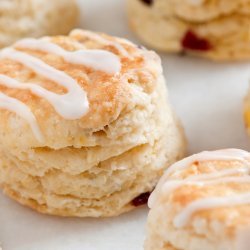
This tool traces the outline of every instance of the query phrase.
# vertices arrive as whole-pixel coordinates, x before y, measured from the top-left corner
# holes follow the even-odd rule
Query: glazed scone
[[[81,30],[74,30],[67,36],[47,37],[40,39],[25,39],[0,52],[0,182],[5,193],[22,203],[44,213],[66,216],[94,217],[105,216],[114,216],[132,209],[147,200],[147,196],[155,186],[164,169],[183,156],[185,149],[185,142],[182,129],[169,104],[160,59],[154,52],[140,48],[128,41],[123,39]]]
[[[28,37],[40,37],[46,35],[60,35],[67,34],[76,24],[78,17],[78,9],[75,0],[10,0],[0,0],[0,47],[4,47],[9,45],[21,38]]]
[[[239,60],[250,59],[250,0],[237,0],[233,1],[223,0],[134,0],[128,0],[128,12],[130,25],[135,32],[146,44],[159,50],[171,52],[181,52],[186,51],[201,56],[216,60]]]
[[[237,149],[224,149],[226,150],[206,151],[186,158],[170,166],[163,176],[160,180],[156,188],[149,198],[149,205],[151,209],[148,216],[147,229],[147,237],[145,243],[145,250],[239,250],[245,250],[249,249],[250,241],[249,235],[250,225],[250,157],[250,153]]]

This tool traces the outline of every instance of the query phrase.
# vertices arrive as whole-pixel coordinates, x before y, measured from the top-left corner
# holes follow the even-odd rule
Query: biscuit
[[[243,113],[244,111],[244,117],[245,125],[248,135],[250,135],[250,92],[248,89],[248,92],[244,100],[244,108]]]
[[[92,217],[113,216],[130,210],[141,204],[146,202],[148,193],[152,191],[165,168],[183,156],[185,149],[185,141],[182,129],[168,101],[166,86],[159,57],[154,52],[139,48],[127,40],[82,30],[74,30],[67,36],[48,37],[40,39],[25,39],[0,52],[0,182],[4,192],[21,203],[44,213],[66,216]]]
[[[0,47],[5,47],[24,37],[40,37],[46,35],[60,35],[67,34],[76,24],[78,17],[78,9],[75,0],[52,0],[54,1],[46,0],[1,0],[0,5]]]
[[[177,250],[219,250],[223,249],[232,250],[244,250],[249,248],[249,235],[250,223],[248,219],[250,214],[250,153],[237,149],[224,149],[226,150],[207,151],[191,156],[176,163],[169,167],[159,182],[156,188],[149,198],[149,205],[151,209],[148,216],[147,227],[147,235],[145,243],[145,250],[164,250],[168,249]]]
[[[131,27],[139,37],[148,45],[160,50],[170,52],[181,52],[185,51],[197,55],[215,60],[241,60],[250,59],[250,0],[239,0],[235,1],[219,0],[207,0],[209,1],[195,0],[128,0],[128,8],[129,22]]]

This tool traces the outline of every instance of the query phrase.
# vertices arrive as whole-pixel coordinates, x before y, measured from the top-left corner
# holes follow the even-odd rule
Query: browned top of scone
[[[69,36],[63,36],[51,37],[50,41],[58,45],[68,51],[72,51],[90,49],[96,49],[107,50],[118,56],[121,64],[121,69],[118,73],[112,74],[81,65],[66,62],[63,58],[55,54],[39,51],[33,49],[19,48],[15,45],[15,49],[21,51],[38,58],[47,64],[67,74],[75,80],[80,86],[86,92],[89,104],[89,110],[81,119],[68,120],[59,115],[48,101],[32,93],[28,90],[23,90],[5,87],[0,84],[0,91],[8,96],[16,98],[28,106],[34,114],[42,133],[48,141],[44,144],[52,146],[56,141],[57,147],[60,147],[60,138],[69,138],[62,144],[71,145],[74,138],[84,134],[88,130],[98,130],[115,120],[131,103],[133,95],[134,95],[132,85],[138,85],[141,91],[150,94],[154,88],[154,82],[158,77],[161,70],[159,58],[152,52],[139,48],[135,45],[123,39],[95,33],[78,30],[74,30]],[[3,57],[0,60],[0,74],[8,76],[24,83],[35,83],[55,93],[62,94],[68,92],[65,88],[50,80],[45,77],[38,74],[21,63]],[[11,141],[16,137],[18,142],[21,137],[25,138],[25,144],[32,146],[39,145],[28,125],[17,114],[0,107],[0,138],[5,139],[11,137]]]
[[[250,192],[250,181],[249,177],[250,163],[250,154],[246,151],[235,149],[219,150],[220,156],[217,152],[213,157],[213,152],[206,154],[201,153],[204,157],[193,157],[193,161],[184,160],[180,168],[174,167],[171,171],[167,172],[156,189],[154,196],[151,200],[151,206],[155,207],[162,206],[166,208],[165,212],[168,214],[168,217],[173,219],[173,224],[181,229],[194,227],[195,223],[202,221],[207,221],[207,232],[214,233],[210,226],[214,223],[221,224],[221,229],[225,230],[225,236],[234,237],[237,229],[242,228],[249,227],[250,221],[246,219],[250,216],[250,206],[249,202]],[[183,215],[187,212],[187,216]]]

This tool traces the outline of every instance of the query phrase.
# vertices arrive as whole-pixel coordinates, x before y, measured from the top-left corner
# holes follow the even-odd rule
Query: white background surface
[[[242,116],[242,101],[248,87],[248,72],[250,64],[244,63],[228,63],[224,64],[214,63],[201,59],[170,55],[161,55],[168,85],[170,98],[175,109],[182,121],[185,128],[189,143],[189,152],[192,153],[200,151],[230,147],[235,147],[250,150],[250,144],[245,132]],[[138,250],[142,249],[147,211],[145,207],[116,218],[106,219],[85,219],[52,217],[39,214],[17,204],[0,193],[0,240],[2,244],[3,250]],[[79,26],[88,29],[105,32],[127,38],[133,41],[138,42],[127,26],[124,0],[79,0],[82,14],[81,21]]]

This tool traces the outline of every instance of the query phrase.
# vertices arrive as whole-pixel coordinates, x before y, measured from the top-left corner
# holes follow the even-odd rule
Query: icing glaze
[[[10,88],[23,89],[31,91],[34,94],[47,100],[54,108],[57,113],[64,118],[70,120],[79,119],[87,113],[89,109],[89,105],[86,93],[74,79],[64,72],[57,69],[47,64],[38,58],[17,49],[31,49],[53,54],[60,56],[66,61],[73,64],[80,64],[98,71],[103,71],[109,74],[117,74],[121,69],[121,64],[119,58],[111,52],[103,50],[80,50],[71,52],[65,50],[59,46],[48,41],[48,39],[42,39],[38,40],[34,39],[25,39],[18,42],[14,45],[15,49],[11,48],[7,48],[0,51],[0,58],[5,58],[10,59],[24,65],[31,70],[61,86],[66,88],[67,92],[66,94],[57,94],[46,89],[35,83],[24,83],[5,75],[0,74],[0,85]],[[35,117],[27,105],[16,99],[0,93],[0,108],[6,109],[15,113],[20,116],[28,122],[37,140],[42,141],[42,135]]]
[[[197,200],[188,204],[174,219],[174,225],[178,228],[180,228],[186,226],[189,221],[189,220],[192,215],[193,214],[198,211],[221,207],[230,207],[238,205],[250,204],[250,193],[244,193],[246,194],[229,195],[231,196],[221,197],[212,197],[200,199]]]
[[[87,50],[67,51],[55,44],[51,42],[44,40],[38,40],[29,38],[25,39],[16,42],[14,46],[18,48],[31,49],[45,52],[57,55],[62,57],[66,61],[73,64],[78,64],[89,67],[95,70],[103,71],[109,74],[113,74],[117,73],[121,70],[121,66],[119,58],[111,52],[104,50]]]
[[[126,57],[130,57],[130,56],[127,50],[120,44],[104,38],[104,37],[96,33],[91,32],[86,30],[80,30],[76,29],[72,31],[71,34],[74,35],[80,34],[92,40],[94,40],[104,45],[109,45],[113,47],[122,55]],[[133,43],[129,43],[130,45]]]
[[[85,92],[75,80],[65,73],[54,68],[50,66],[41,60],[22,52],[12,49],[8,48],[3,50],[0,54],[0,58],[7,58],[20,63],[31,69],[38,74],[45,77],[50,80],[64,87],[68,90],[68,93],[63,95],[58,95],[46,90],[39,86],[34,84],[28,84],[27,87],[21,85],[23,84],[2,75],[1,76],[1,84],[9,87],[23,89],[30,89],[34,93],[49,100],[53,105],[55,109],[60,115],[66,119],[78,119],[85,115],[88,110],[88,102],[87,97]]]
[[[20,101],[14,98],[8,96],[2,93],[0,93],[0,108],[2,108],[11,111],[15,113],[24,119],[28,122],[34,134],[40,143],[41,142],[43,141],[43,137],[39,127],[37,123],[36,119],[33,114],[31,110],[24,104]]]
[[[250,184],[250,178],[249,174],[250,170],[250,154],[245,151],[237,149],[228,149],[224,150],[212,151],[210,152],[206,151],[199,154],[196,154],[186,158],[174,164],[167,170],[162,178],[161,182],[151,196],[149,200],[149,206],[152,207],[157,200],[160,193],[169,194],[179,187],[187,185],[192,185],[200,187],[212,185],[218,185],[229,183],[235,183],[239,184],[246,183]],[[250,192],[243,194],[231,194],[224,197],[211,197],[198,199],[190,203],[179,212],[174,219],[174,225],[179,228],[187,225],[192,214],[199,211],[218,207],[250,204]],[[240,161],[244,163],[244,167],[218,170],[211,170],[215,172],[193,175],[183,179],[173,179],[168,177],[178,177],[179,173],[189,167],[195,162],[206,161]]]
[[[209,161],[227,160],[227,161],[231,160],[235,160],[242,161],[249,165],[247,158],[250,158],[250,154],[247,152],[242,150],[236,149],[223,149],[225,150],[209,151],[204,151],[198,154],[195,154],[183,159],[182,160],[175,163],[168,168],[158,183],[155,190],[154,191],[149,198],[149,202],[148,203],[149,207],[152,207],[156,200],[160,192],[162,187],[167,180],[168,182],[168,179],[171,174],[174,175],[178,174],[179,172],[180,171],[184,169],[189,167],[192,163],[196,162]]]
[[[199,186],[214,185],[224,183],[239,183],[250,182],[250,177],[248,176],[231,176],[223,177],[226,175],[230,173],[231,174],[235,174],[246,173],[246,171],[238,171],[238,169],[234,169],[234,171],[228,172],[230,171],[225,171],[224,170],[222,174],[221,171],[217,172],[221,174],[214,177],[215,179],[211,179],[209,178],[213,178],[213,175],[208,174],[204,174],[196,175],[197,178],[188,178],[181,180],[170,180],[163,185],[162,190],[165,193],[169,193],[175,189],[181,186],[186,185],[192,185]]]
[[[248,152],[238,149],[223,149],[225,150],[209,151],[204,151],[200,153],[196,154],[193,155],[175,163],[171,167],[167,169],[166,173],[166,177],[174,171],[178,171],[188,167],[194,162],[211,161],[218,161],[222,160],[222,161],[226,160],[226,161],[230,160],[241,161],[245,161],[246,163],[246,158],[250,156]]]

